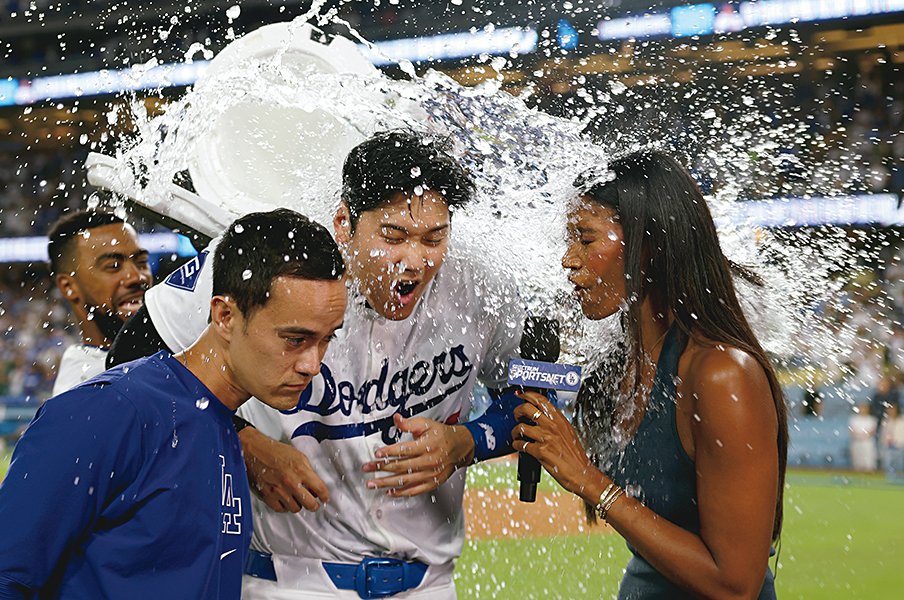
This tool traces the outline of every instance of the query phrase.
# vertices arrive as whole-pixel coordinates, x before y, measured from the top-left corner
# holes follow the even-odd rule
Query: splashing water
[[[615,130],[607,142],[592,141],[586,132],[605,115],[621,114],[632,101],[631,90],[619,84],[587,102],[591,108],[584,118],[567,119],[544,113],[501,89],[501,77],[469,89],[435,70],[418,77],[411,66],[408,80],[393,80],[376,71],[370,75],[323,73],[311,68],[293,68],[282,61],[286,48],[269,59],[213,76],[152,118],[137,99],[130,104],[137,135],[132,141],[123,141],[117,153],[123,180],[135,180],[146,195],[161,195],[192,166],[193,158],[218,122],[229,124],[232,110],[243,105],[264,106],[263,117],[247,129],[253,132],[228,165],[258,182],[265,192],[227,199],[239,214],[282,206],[297,210],[328,226],[339,201],[342,154],[377,130],[405,127],[449,139],[457,157],[476,180],[477,201],[455,213],[452,253],[481,262],[492,272],[510,275],[534,312],[552,312],[564,323],[563,360],[597,364],[609,353],[621,335],[617,318],[592,323],[580,316],[559,262],[564,250],[565,213],[575,194],[572,182],[590,167],[602,174],[610,156],[649,146],[652,139],[668,150],[668,142],[657,134],[672,127],[662,106],[652,105],[660,112],[647,129]],[[781,154],[782,142],[800,134],[800,124],[766,121],[745,89],[740,101],[746,108],[739,119],[727,122],[698,98],[699,122],[669,138],[673,147],[692,139],[696,170],[723,184],[706,198],[720,227],[723,250],[730,260],[753,267],[768,283],[766,292],[738,282],[742,303],[766,349],[777,356],[790,356],[804,346],[835,363],[851,336],[840,335],[810,308],[827,301],[840,292],[842,282],[833,280],[832,274],[857,261],[844,237],[829,230],[807,241],[806,250],[734,218],[745,191],[758,190],[769,196],[775,189],[762,189]],[[303,155],[273,146],[280,128],[291,126],[289,138],[307,139],[312,114],[323,129],[314,133],[339,141],[330,148],[313,145]],[[291,30],[300,32],[309,20],[342,22],[333,15],[319,15],[320,2],[309,13],[292,22]],[[366,43],[351,27],[348,33]]]

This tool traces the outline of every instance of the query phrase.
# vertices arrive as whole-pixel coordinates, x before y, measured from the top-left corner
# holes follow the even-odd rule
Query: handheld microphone
[[[576,391],[580,383],[580,367],[555,364],[560,355],[559,323],[553,319],[531,316],[526,319],[520,346],[521,359],[510,360],[508,384],[520,387],[525,390],[543,393],[549,389],[568,391]],[[536,499],[536,490],[541,474],[540,465],[536,458],[521,452],[518,461],[518,479],[520,483],[520,501],[533,503]]]

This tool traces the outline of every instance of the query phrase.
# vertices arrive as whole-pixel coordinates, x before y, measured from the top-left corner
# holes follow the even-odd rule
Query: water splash
[[[565,324],[564,359],[597,365],[612,351],[621,335],[615,319],[591,323],[578,315],[559,262],[564,249],[565,211],[574,197],[573,180],[590,167],[603,174],[610,156],[653,145],[672,151],[683,148],[697,174],[719,184],[707,191],[726,255],[736,262],[754,267],[768,282],[766,294],[738,282],[743,304],[768,352],[790,358],[805,349],[814,358],[837,363],[854,336],[840,333],[830,319],[811,310],[840,294],[844,282],[832,276],[858,259],[845,238],[832,229],[805,241],[806,252],[800,252],[800,240],[771,234],[734,219],[739,202],[751,196],[770,197],[789,192],[820,193],[829,185],[827,177],[801,177],[792,187],[771,177],[789,159],[783,148],[801,135],[803,124],[765,116],[771,107],[758,89],[741,86],[733,103],[744,108],[739,118],[729,121],[719,107],[727,101],[716,94],[682,92],[664,104],[643,100],[648,90],[613,82],[608,91],[585,93],[588,109],[581,118],[556,117],[529,106],[530,90],[518,97],[501,90],[501,77],[469,89],[436,70],[418,76],[410,64],[403,69],[409,78],[395,81],[378,72],[368,76],[324,73],[286,67],[279,52],[271,60],[216,76],[169,105],[161,116],[149,117],[142,101],[129,104],[136,135],[118,149],[123,180],[136,181],[147,194],[161,194],[175,180],[184,179],[201,141],[214,133],[211,128],[237,106],[247,103],[272,107],[274,123],[285,125],[287,113],[298,121],[296,134],[303,137],[308,115],[329,114],[336,130],[322,133],[347,137],[343,152],[378,130],[407,127],[449,139],[457,157],[477,181],[477,201],[455,214],[452,253],[481,262],[491,272],[509,274],[534,312],[554,312]],[[275,177],[281,192],[231,198],[240,213],[282,206],[296,209],[328,226],[339,199],[341,160],[331,160],[331,168],[308,169],[295,152],[280,156],[273,143],[274,124],[261,122],[243,150],[247,157],[269,157],[266,165],[236,158],[231,167],[260,180],[262,188]],[[332,13],[321,13],[322,1],[291,25],[299,32],[307,21],[344,23]],[[699,119],[681,123],[669,110],[679,102],[695,106]],[[314,146],[307,151],[321,160],[330,149]],[[628,113],[634,116],[631,128],[617,125]],[[490,310],[502,303],[488,296]],[[598,135],[604,126],[611,126],[608,137]],[[367,43],[350,27],[348,35]]]

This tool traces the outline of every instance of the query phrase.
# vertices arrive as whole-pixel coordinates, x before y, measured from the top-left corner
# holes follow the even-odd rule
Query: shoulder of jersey
[[[488,267],[477,259],[472,257],[458,254],[450,254],[445,260],[439,274],[436,279],[444,285],[458,290],[461,285],[471,287],[475,284],[485,284],[490,280]]]
[[[485,305],[491,297],[501,301],[505,304],[517,301],[517,290],[514,279],[509,273],[494,271],[490,263],[468,255],[451,254],[447,258],[440,273],[437,277],[442,288],[459,297],[475,297],[479,300],[478,304]]]
[[[162,359],[163,352],[122,364],[101,373],[72,388],[74,390],[86,391],[90,389],[109,388],[113,391],[134,391],[141,388],[161,389],[161,385],[166,386],[165,381],[172,380],[173,376],[171,371],[163,364]]]

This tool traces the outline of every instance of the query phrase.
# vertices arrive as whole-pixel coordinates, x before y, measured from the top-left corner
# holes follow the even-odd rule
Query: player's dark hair
[[[391,130],[378,133],[352,149],[344,161],[342,196],[349,210],[352,230],[356,226],[361,214],[381,206],[397,193],[413,194],[417,188],[437,192],[443,197],[450,208],[462,205],[470,200],[474,192],[474,183],[461,165],[451,156],[448,144],[442,140],[417,134],[409,130]]]
[[[217,246],[213,266],[213,295],[228,295],[235,301],[238,308],[247,319],[255,309],[265,306],[268,301],[273,280],[282,276],[314,280],[339,280],[345,272],[344,263],[335,241],[323,226],[292,210],[281,208],[268,212],[250,213],[232,223]]]
[[[581,192],[593,201],[616,211],[624,236],[625,287],[628,304],[625,321],[629,342],[629,361],[634,363],[633,378],[626,389],[637,391],[644,352],[641,334],[641,303],[649,297],[656,313],[673,316],[678,326],[689,336],[739,348],[754,357],[766,373],[771,388],[778,424],[779,476],[773,540],[781,533],[784,479],[787,461],[788,430],[784,396],[771,361],[759,343],[739,303],[732,276],[736,274],[758,285],[764,283],[753,272],[729,261],[722,252],[714,222],[706,201],[689,172],[675,159],[659,151],[640,151],[609,163],[608,170],[615,175],[613,180],[584,187]],[[594,385],[588,385],[578,399],[579,420],[599,418],[598,398],[592,398]]]
[[[51,226],[48,235],[48,247],[49,265],[52,276],[60,273],[65,262],[71,258],[72,251],[75,247],[74,241],[78,235],[95,228],[107,225],[124,223],[123,219],[111,213],[86,210],[81,210],[64,215]]]

